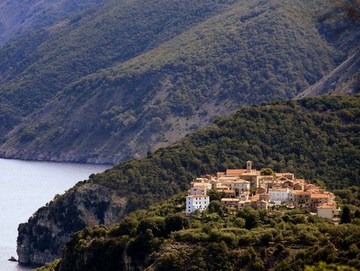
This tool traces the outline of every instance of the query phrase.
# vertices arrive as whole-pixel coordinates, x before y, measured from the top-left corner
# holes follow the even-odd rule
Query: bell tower
[[[247,173],[251,173],[252,171],[252,161],[247,161],[246,164]]]

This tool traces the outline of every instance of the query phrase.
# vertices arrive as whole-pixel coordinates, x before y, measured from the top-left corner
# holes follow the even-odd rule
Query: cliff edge
[[[73,233],[82,229],[87,226],[92,226],[100,224],[111,225],[120,219],[124,214],[124,207],[126,204],[126,198],[118,197],[107,189],[98,185],[92,184],[85,184],[80,187],[76,186],[63,196],[56,196],[54,200],[45,206],[41,208],[29,219],[27,223],[20,224],[18,229],[17,250],[20,264],[29,265],[40,265],[61,257],[63,245],[70,240]]]

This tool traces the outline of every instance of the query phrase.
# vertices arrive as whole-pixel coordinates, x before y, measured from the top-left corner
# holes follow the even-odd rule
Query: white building
[[[334,217],[339,215],[339,211],[337,208],[336,203],[333,202],[333,203],[324,204],[317,207],[317,215],[320,217],[329,219],[333,219]]]
[[[282,203],[288,201],[289,197],[290,190],[287,188],[275,188],[267,190],[270,197],[270,201],[281,204]]]
[[[240,193],[244,191],[249,191],[250,189],[250,182],[242,179],[238,179],[240,180],[237,180],[231,183],[231,186],[230,186],[232,190],[238,190]]]
[[[248,201],[249,199],[249,192],[247,191],[240,193],[239,196],[240,201]]]
[[[206,210],[208,206],[210,201],[210,197],[206,195],[190,195],[186,197],[186,215],[189,215],[193,213],[193,212],[197,210],[202,211]]]
[[[208,184],[204,184],[204,185],[195,186],[191,187],[192,188],[188,191],[190,195],[206,195],[207,193],[207,191],[211,190],[211,184],[209,184],[210,185],[210,189],[208,185]]]

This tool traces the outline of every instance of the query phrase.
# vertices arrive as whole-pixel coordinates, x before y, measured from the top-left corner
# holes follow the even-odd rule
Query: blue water
[[[7,260],[13,255],[17,259],[16,248],[17,228],[20,223],[26,222],[31,215],[39,208],[51,200],[57,194],[61,194],[78,182],[87,179],[90,174],[101,172],[110,167],[106,166],[83,164],[40,162],[0,159],[0,258],[0,271],[30,270],[20,266],[16,263]]]

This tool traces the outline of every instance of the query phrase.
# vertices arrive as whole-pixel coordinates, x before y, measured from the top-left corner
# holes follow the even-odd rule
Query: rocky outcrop
[[[295,99],[298,99],[306,97],[312,97],[329,94],[332,95],[347,95],[357,93],[359,93],[360,89],[360,47],[353,51],[345,61],[344,61],[332,71],[328,74],[322,78],[316,83],[305,90],[296,96]]]
[[[20,264],[29,265],[41,265],[61,257],[62,249],[65,243],[70,240],[73,233],[82,229],[87,226],[92,226],[100,224],[111,225],[124,216],[127,199],[116,195],[106,188],[95,184],[88,183],[76,186],[62,196],[56,196],[54,200],[45,206],[41,208],[29,219],[27,223],[21,224],[18,229],[17,251]]]

